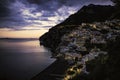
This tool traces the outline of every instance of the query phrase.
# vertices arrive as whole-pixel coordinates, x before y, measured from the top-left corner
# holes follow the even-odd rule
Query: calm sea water
[[[56,60],[53,59],[49,57],[51,57],[51,53],[46,49],[42,46],[39,45],[39,41],[37,40],[30,40],[32,41],[24,40],[25,41],[17,40],[18,41],[14,40],[0,40],[0,80],[29,80],[34,76],[50,65],[52,63]]]

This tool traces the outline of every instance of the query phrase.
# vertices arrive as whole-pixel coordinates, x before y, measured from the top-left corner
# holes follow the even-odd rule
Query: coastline
[[[112,75],[111,70],[111,69],[117,74],[119,74],[114,68],[113,70],[114,67],[110,67],[111,68],[106,67],[107,66],[109,66],[112,61],[113,63],[113,64],[115,67],[118,66],[118,65],[114,65],[114,62],[117,63],[119,63],[119,57],[118,60],[114,60],[114,54],[115,52],[118,56],[119,54],[119,48],[118,50],[116,46],[120,46],[116,44],[119,43],[120,37],[119,39],[120,31],[120,24],[119,18],[117,18],[114,16],[112,15],[115,15],[117,11],[116,11],[114,6],[104,6],[89,4],[91,5],[85,6],[76,13],[72,15],[63,22],[48,30],[50,31],[46,33],[42,36],[39,39],[45,47],[46,47],[50,48],[53,53],[57,53],[57,57],[61,58],[61,57],[65,59],[63,62],[56,61],[46,69],[31,80],[77,80],[83,78],[81,77],[85,77],[85,80],[94,80],[92,79],[98,80],[109,79],[111,80],[115,78],[111,78],[110,75]],[[67,67],[69,66],[65,63],[65,60],[69,62],[67,63],[76,63],[75,65],[71,66]],[[111,47],[108,46],[110,45],[114,45],[115,46]],[[102,72],[101,73],[102,70],[106,70]],[[80,76],[82,75],[80,74],[86,74],[84,75]],[[62,72],[62,74],[60,73],[58,72]],[[103,11],[104,13],[104,14],[102,13]],[[110,15],[107,14],[110,13]],[[116,58],[118,57],[116,56],[115,56]],[[65,67],[64,68],[64,69],[61,68]],[[112,52],[111,49],[111,48],[112,48]],[[106,65],[106,66],[102,66],[105,65]],[[69,68],[68,70],[66,69]],[[105,73],[108,72],[110,73]],[[114,77],[116,76],[111,76]]]
[[[54,62],[49,66],[41,72],[32,78],[31,80],[56,80],[61,79],[65,76],[62,76],[66,73],[65,72],[69,66],[68,65],[66,61],[62,60],[57,60]]]

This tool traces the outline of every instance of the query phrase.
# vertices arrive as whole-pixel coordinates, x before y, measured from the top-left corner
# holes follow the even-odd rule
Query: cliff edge
[[[87,6],[84,6],[76,13],[68,17],[66,20],[59,24],[55,26],[48,30],[50,31],[46,33],[38,39],[40,40],[40,41],[42,45],[43,45],[48,48],[50,48],[52,52],[56,52],[55,51],[57,47],[61,41],[61,37],[65,34],[68,33],[73,30],[77,27],[82,23],[87,23],[98,22],[102,22],[106,20],[109,20],[111,17],[116,11],[115,7],[113,6],[108,5],[108,6],[99,5],[95,5],[91,4]]]

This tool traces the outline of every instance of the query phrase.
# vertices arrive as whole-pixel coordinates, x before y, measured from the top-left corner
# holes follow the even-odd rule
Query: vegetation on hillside
[[[86,36],[86,37],[88,39],[82,41],[85,42],[85,45],[84,45],[87,49],[85,50],[90,51],[92,47],[93,48],[97,46],[99,48],[103,51],[105,51],[108,53],[105,55],[100,54],[99,56],[92,60],[86,62],[86,68],[89,73],[90,74],[82,74],[78,75],[72,79],[69,80],[118,80],[120,76],[120,32],[120,24],[117,22],[116,21],[120,19],[120,0],[110,0],[116,5],[114,6],[108,6],[92,5],[85,6],[82,8],[76,13],[72,15],[64,21],[61,23],[50,29],[49,32],[44,35],[40,38],[41,43],[46,47],[50,48],[52,51],[56,53],[57,48],[58,50],[57,54],[58,53],[60,53],[60,49],[63,55],[64,51],[66,54],[65,50],[70,50],[68,51],[67,52],[67,60],[69,57],[69,52],[74,53],[78,52],[82,53],[80,49],[81,49],[81,45],[80,42],[82,42],[81,38],[86,39],[84,35],[81,37],[79,36],[78,37],[74,35],[78,35],[78,34],[73,35],[73,32],[71,35],[67,35],[69,34],[73,31],[75,33],[76,33],[75,29],[76,29],[80,32],[83,30],[83,33],[79,33],[81,34],[89,35],[88,33],[91,32],[90,34],[94,32],[96,33],[97,32],[101,33],[103,37],[108,36],[107,38],[116,36],[116,35],[118,36],[114,38],[116,39],[106,40],[106,45],[100,44],[90,44],[90,40],[92,39],[93,41],[91,42],[93,42],[95,37],[91,38],[92,37],[88,38],[90,36]],[[95,22],[103,22],[103,23],[99,24],[100,23],[96,23],[97,26],[94,24],[93,24],[93,28],[87,25],[82,30],[77,29],[78,28],[79,28],[82,23],[84,24],[95,23]],[[107,20],[107,24],[103,26],[103,24],[105,20],[106,22]],[[86,32],[89,32],[86,34],[85,34],[85,30],[86,28]],[[74,44],[76,44],[75,46],[72,44],[72,40]],[[94,42],[99,41],[99,39]],[[61,44],[62,40],[64,42]],[[68,43],[70,43],[70,44],[68,47]],[[75,57],[76,60],[76,55],[74,55]],[[71,73],[69,74],[73,74],[75,73]],[[111,22],[108,21],[111,20]],[[58,55],[61,56],[61,54]],[[73,55],[72,58],[74,58]],[[100,28],[105,28],[103,29]],[[110,34],[115,34],[113,35]],[[60,45],[65,45],[63,46]],[[97,38],[99,38],[98,36]],[[70,39],[71,37],[71,41]],[[59,45],[59,49],[58,47]],[[93,29],[94,28],[96,29]],[[65,36],[66,35],[68,36]],[[72,39],[73,38],[75,39]]]

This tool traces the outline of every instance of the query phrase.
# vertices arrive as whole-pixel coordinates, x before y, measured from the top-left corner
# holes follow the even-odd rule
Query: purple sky
[[[87,5],[93,3],[91,4],[96,4],[109,5],[113,3],[109,0],[1,0],[0,3],[0,28],[10,28],[15,30],[36,29],[46,28],[47,29],[61,22],[67,18],[70,15],[78,11],[82,6]]]

